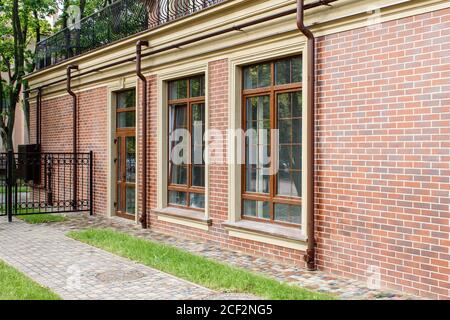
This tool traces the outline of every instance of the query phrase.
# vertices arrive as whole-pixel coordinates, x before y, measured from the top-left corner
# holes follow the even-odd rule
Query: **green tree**
[[[0,71],[7,76],[0,78],[0,90],[1,94],[0,105],[0,135],[5,149],[12,149],[13,145],[13,133],[16,111],[16,106],[19,101],[22,90],[24,86],[24,76],[33,69],[33,53],[30,49],[37,36],[40,37],[42,28],[46,23],[43,17],[50,9],[52,1],[46,0],[0,0]],[[25,117],[29,123],[29,108],[24,107]]]
[[[59,23],[60,27],[67,27],[67,8],[71,5],[79,5],[83,16],[89,15],[108,3],[108,0],[0,0],[0,138],[5,149],[8,150],[13,148],[13,133],[16,114],[16,107],[20,100],[21,93],[28,88],[28,83],[24,79],[25,75],[35,70],[35,46],[41,39],[42,35],[48,35],[52,30],[46,18],[55,13],[62,12]],[[29,136],[30,113],[28,99],[24,98],[23,109]]]

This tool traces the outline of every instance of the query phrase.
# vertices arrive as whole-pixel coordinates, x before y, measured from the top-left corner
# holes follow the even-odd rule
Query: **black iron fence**
[[[22,215],[52,213],[77,212],[86,211],[93,215],[93,153],[24,153],[0,153],[0,216],[8,216],[11,221],[12,215]]]
[[[36,70],[42,69],[73,57],[90,51],[146,30],[186,16],[202,10],[225,0],[119,0],[101,10],[62,30],[37,44],[36,53]]]

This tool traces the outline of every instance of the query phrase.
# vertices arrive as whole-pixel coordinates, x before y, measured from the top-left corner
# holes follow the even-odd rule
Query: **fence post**
[[[93,204],[93,151],[91,150],[89,154],[89,177],[90,189],[89,193],[90,201],[90,215],[93,216],[94,205]]]
[[[13,195],[12,197],[13,189],[13,176],[14,154],[12,150],[8,150],[7,167],[7,209],[8,221],[12,223],[13,205],[12,207],[13,201]]]

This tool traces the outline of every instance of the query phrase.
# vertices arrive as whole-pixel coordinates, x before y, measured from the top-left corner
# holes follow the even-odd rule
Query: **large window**
[[[196,210],[204,210],[205,206],[205,169],[204,154],[205,146],[204,142],[205,122],[205,77],[201,75],[169,82],[169,158],[168,199],[169,205],[190,208]]]
[[[250,66],[243,68],[243,127],[246,132],[245,153],[245,163],[242,167],[242,219],[256,220],[289,225],[301,225],[302,137],[302,69],[301,57],[294,57]]]

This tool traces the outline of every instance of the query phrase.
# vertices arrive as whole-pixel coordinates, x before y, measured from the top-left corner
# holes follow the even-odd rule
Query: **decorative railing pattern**
[[[153,28],[184,17],[226,0],[118,0],[105,8],[83,19],[78,23],[62,30],[37,44],[36,53],[36,69],[39,70],[112,43],[148,29]]]
[[[93,205],[93,153],[55,153],[23,152],[15,153],[11,151],[7,153],[0,153],[0,216],[53,213],[90,211],[92,215]]]

